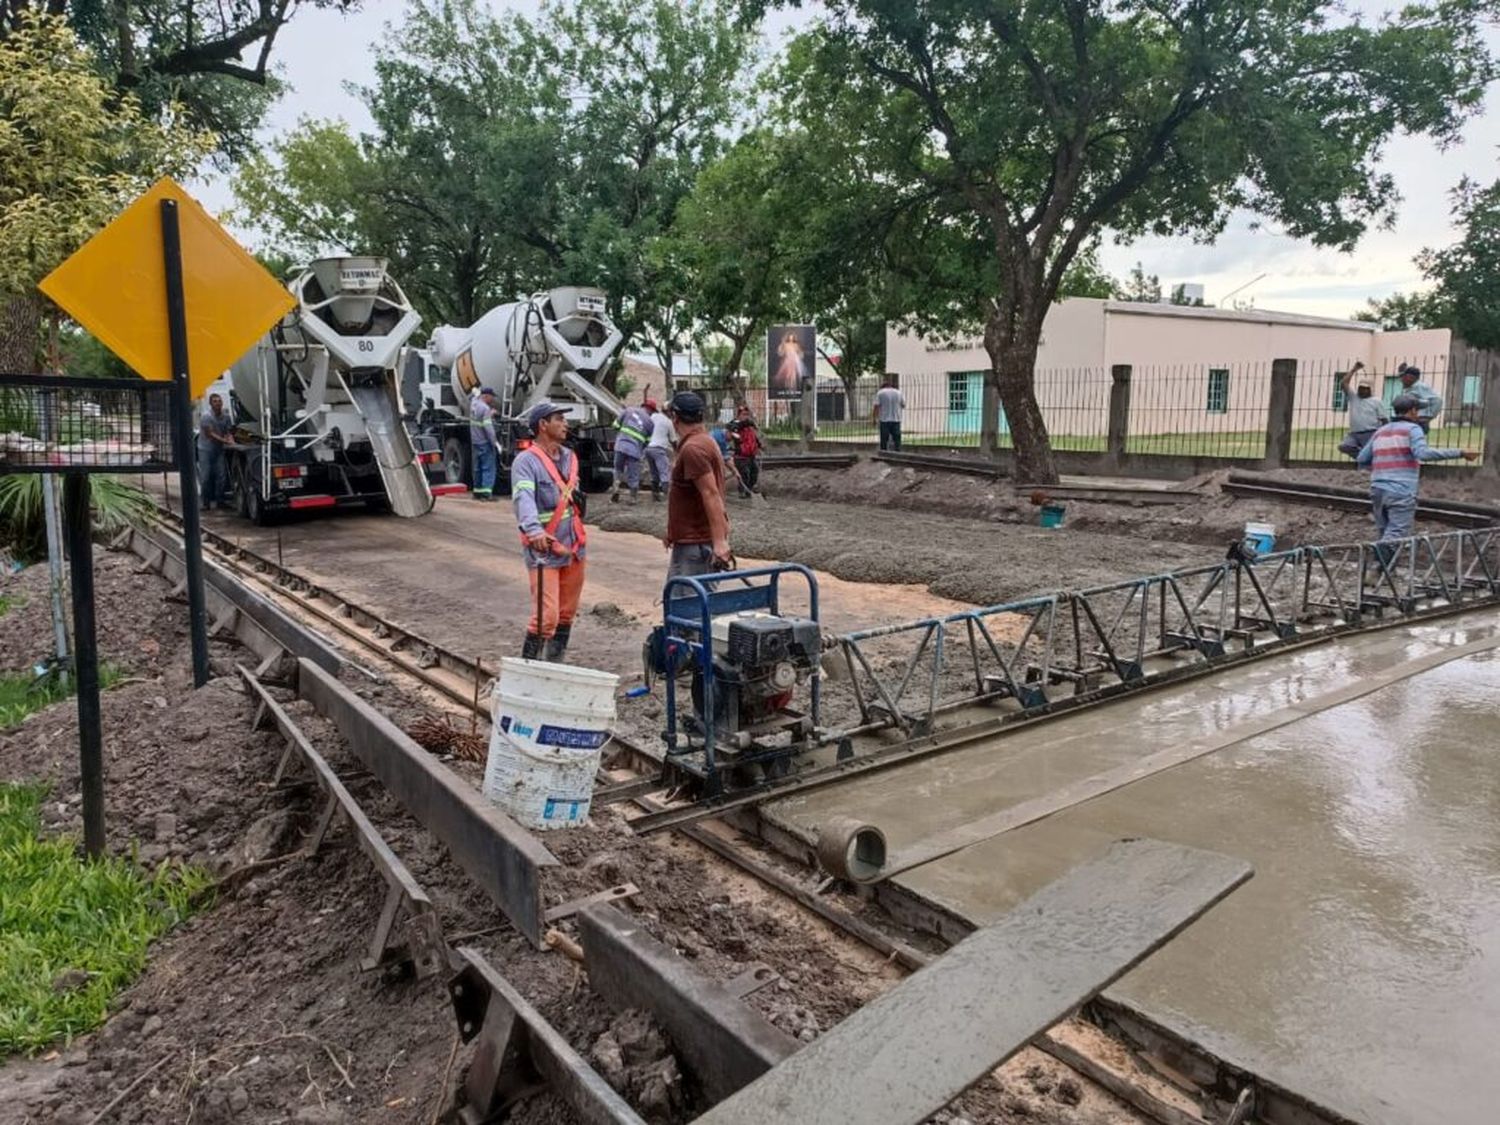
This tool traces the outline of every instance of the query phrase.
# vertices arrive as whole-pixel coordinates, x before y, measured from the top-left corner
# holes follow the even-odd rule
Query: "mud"
[[[121,997],[105,1027],[41,1057],[0,1063],[0,1122],[85,1122],[130,1088],[109,1116],[116,1122],[429,1122],[441,1118],[471,1054],[459,1044],[441,983],[358,969],[386,887],[342,827],[335,828],[316,857],[294,857],[315,818],[317,790],[294,780],[273,790],[268,781],[282,749],[280,736],[249,731],[249,703],[230,673],[243,654],[224,641],[210,645],[216,677],[201,690],[190,690],[183,607],[170,606],[133,639],[156,643],[149,661],[127,667],[133,681],[103,695],[110,846],[150,862],[188,860],[226,876],[213,905],[153,945],[145,972]],[[650,930],[712,975],[727,979],[754,963],[768,963],[781,977],[751,1001],[769,1020],[806,1042],[898,979],[891,965],[689,842],[672,836],[636,838],[612,808],[586,828],[545,838],[566,866],[546,873],[545,896],[550,906],[629,880],[641,889],[629,903]],[[510,929],[437,843],[361,770],[332,727],[296,700],[283,699],[438,906],[448,938],[480,949],[585,1055],[609,1064],[623,1037],[637,1047],[652,1036],[593,997],[577,967],[558,954],[535,951]],[[1052,1060],[1029,1049],[934,1120],[1115,1125],[1137,1119]],[[65,701],[0,737],[0,778],[48,780],[47,831],[78,832],[75,710]],[[684,1121],[703,1107],[667,1043],[610,1072],[649,1121]],[[166,593],[165,582],[103,558],[100,567],[129,580],[101,585],[101,615],[129,598],[140,613]],[[390,684],[358,681],[358,690],[401,723],[427,709]],[[520,1107],[511,1119],[532,1125],[573,1120],[554,1098],[543,1093]],[[481,767],[456,761],[452,766],[477,785]],[[619,629],[606,609],[600,627]]]
[[[868,461],[848,470],[777,470],[766,474],[766,504],[730,499],[731,545],[737,555],[799,562],[849,581],[874,585],[918,583],[939,597],[981,605],[993,605],[1060,588],[1079,588],[1220,558],[1224,551],[1187,541],[1160,518],[1155,538],[1125,532],[1119,527],[1099,532],[1076,520],[1071,526],[1053,531],[1035,526],[1034,508],[972,478],[946,473],[925,473]],[[599,506],[593,516],[604,529],[660,536],[666,528],[661,506]],[[868,624],[895,622],[882,591],[870,590]],[[983,504],[970,506],[963,496],[982,487]],[[1031,523],[1017,523],[1025,511]]]
[[[108,608],[96,613],[96,631],[100,660],[131,669],[136,674],[157,675],[163,671],[162,642],[174,635],[178,609],[164,600],[154,578],[135,573],[140,560],[96,548],[94,577],[97,605]],[[0,595],[12,601],[11,607],[0,619],[0,672],[25,671],[54,654],[49,572],[45,563],[32,565],[17,574],[0,573]],[[63,594],[65,611],[71,614],[71,604],[66,587]]]
[[[965,541],[977,533],[980,543],[994,542],[1007,563],[1063,578],[1024,591],[1085,586],[1221,557],[1229,542],[1241,540],[1246,522],[1270,522],[1276,529],[1278,547],[1366,540],[1374,534],[1368,514],[1229,496],[1218,487],[1230,475],[1224,470],[1179,482],[1140,482],[1155,487],[1183,491],[1182,503],[1163,505],[1132,502],[1127,495],[1111,500],[1066,499],[1065,528],[1042,532],[1030,489],[1018,492],[1009,482],[865,460],[847,469],[771,468],[763,478],[772,508],[784,505],[785,498],[859,506],[851,522],[831,514],[830,530],[843,531],[875,518],[867,509],[882,509],[893,522],[928,529],[941,524],[952,533],[957,518]],[[1437,470],[1424,476],[1423,495],[1500,504],[1500,490],[1463,470]],[[1267,476],[1360,489],[1368,479],[1362,474],[1332,468],[1285,470]],[[957,578],[966,593],[955,593],[946,581],[933,590],[986,605],[1002,599],[978,597],[996,581],[996,574],[980,573],[977,586]],[[994,541],[968,521],[1011,525],[1016,537]],[[1447,525],[1418,521],[1418,529],[1435,532],[1450,530]],[[1058,553],[1068,556],[1061,567],[1053,560]]]

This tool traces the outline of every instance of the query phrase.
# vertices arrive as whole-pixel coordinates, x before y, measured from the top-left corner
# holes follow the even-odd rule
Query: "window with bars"
[[[1209,369],[1208,376],[1206,411],[1211,414],[1227,414],[1229,393],[1229,379],[1230,373],[1228,369]]]
[[[1348,372],[1335,372],[1330,409],[1336,413],[1347,412],[1348,404],[1347,394],[1343,383]]]
[[[969,408],[969,372],[950,372],[948,376],[948,408],[951,413],[965,413]]]

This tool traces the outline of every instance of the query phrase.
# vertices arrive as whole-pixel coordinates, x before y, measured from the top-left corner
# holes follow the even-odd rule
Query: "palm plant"
[[[42,479],[39,474],[0,475],[0,540],[9,542],[12,554],[21,559],[36,559],[45,555],[45,534]],[[96,474],[91,477],[92,524],[95,530],[108,534],[117,533],[128,526],[143,526],[154,520],[154,504],[144,489],[119,477],[106,474]]]

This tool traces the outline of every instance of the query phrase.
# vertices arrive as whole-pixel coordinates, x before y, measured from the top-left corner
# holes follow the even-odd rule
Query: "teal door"
[[[979,434],[982,424],[983,372],[950,372],[948,376],[948,397],[947,432],[957,434]],[[1008,433],[1008,424],[1002,407],[999,420],[999,431],[1002,436]]]

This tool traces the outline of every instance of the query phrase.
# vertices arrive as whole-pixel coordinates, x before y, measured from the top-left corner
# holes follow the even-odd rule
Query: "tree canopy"
[[[34,286],[158,177],[188,174],[213,146],[213,136],[171,119],[159,122],[145,115],[133,97],[119,98],[109,82],[101,76],[90,53],[61,18],[34,12],[24,15],[0,41],[0,306],[5,310],[0,329],[0,370],[36,371],[39,359],[42,301]]]
[[[533,21],[508,12],[502,21],[472,0],[414,4],[392,47],[378,59],[374,83],[360,92],[375,122],[372,132],[355,138],[342,124],[310,121],[244,166],[234,185],[240,213],[281,249],[304,253],[343,248],[387,255],[429,322],[469,323],[492,305],[524,292],[562,283],[599,285],[609,294],[611,316],[636,345],[680,334],[678,299],[654,244],[669,230],[700,171],[722,153],[746,93],[753,33],[739,26],[727,1],[607,0],[547,8]]]
[[[228,162],[253,150],[253,134],[279,89],[271,63],[278,35],[301,7],[330,8],[349,13],[359,7],[359,0],[130,0],[0,0],[0,37],[35,13],[65,18],[100,70],[120,94],[131,94],[146,116],[156,118],[165,115],[215,135],[217,152]]]
[[[1075,260],[1106,229],[1125,237],[1148,233],[1212,238],[1236,209],[1249,210],[1318,245],[1351,248],[1369,224],[1389,218],[1397,201],[1394,183],[1376,164],[1387,139],[1400,129],[1450,141],[1480,102],[1495,65],[1479,27],[1491,9],[1483,0],[1412,4],[1372,24],[1351,19],[1335,3],[1312,0],[1132,0],[1108,5],[1084,0],[829,0],[827,26],[809,37],[794,99],[803,124],[856,158],[831,175],[862,166],[885,198],[885,250],[899,274],[929,282],[910,289],[916,315],[981,328],[993,367],[987,379],[981,447],[994,449],[1002,400],[1021,477],[1044,483],[1057,477],[1035,393],[1033,371],[1043,318]]]

